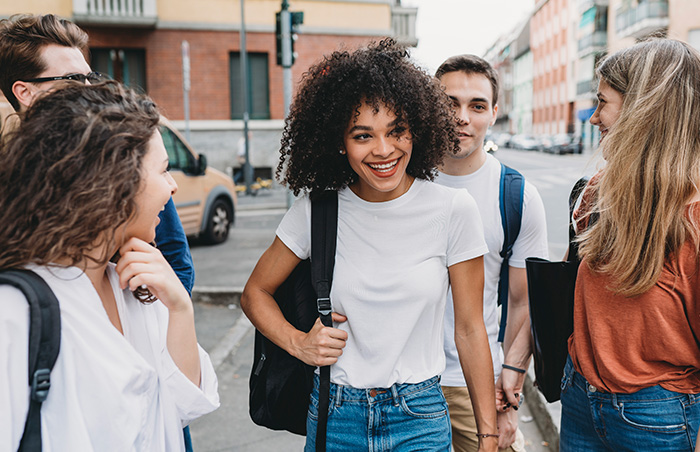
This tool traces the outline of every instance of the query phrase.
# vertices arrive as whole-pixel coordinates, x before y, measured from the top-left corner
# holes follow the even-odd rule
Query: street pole
[[[182,61],[183,71],[183,94],[184,106],[185,126],[186,138],[189,143],[190,141],[190,115],[189,94],[191,85],[190,70],[190,50],[188,41],[183,40],[181,44]]]
[[[244,129],[245,161],[243,171],[246,188],[246,194],[252,194],[253,172],[250,163],[249,148],[250,150],[248,121],[249,119],[249,112],[251,108],[251,100],[250,83],[248,71],[247,56],[245,19],[244,0],[240,0],[241,27],[240,34],[240,45],[242,90],[244,98],[243,107],[243,117]]]
[[[292,98],[292,51],[291,38],[292,40],[291,20],[289,8],[289,4],[287,0],[282,0],[280,14],[281,28],[282,57],[283,79],[284,105],[284,110],[285,118],[289,115]],[[291,207],[295,199],[291,190],[287,190],[287,208]]]

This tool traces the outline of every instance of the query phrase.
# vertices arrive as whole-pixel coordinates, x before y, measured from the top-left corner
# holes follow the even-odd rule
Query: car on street
[[[532,135],[522,134],[517,134],[512,136],[511,141],[511,147],[515,149],[525,150],[532,151],[539,151],[542,145],[540,140],[536,137]]]
[[[169,160],[169,170],[179,189],[173,196],[173,200],[187,237],[201,238],[204,243],[215,244],[224,242],[228,237],[230,228],[234,224],[237,201],[236,189],[232,178],[220,171],[207,166],[206,155],[196,153],[190,145],[174,126],[165,118],[161,117],[160,130]]]
[[[572,136],[568,134],[557,134],[552,136],[550,142],[549,146],[543,147],[543,151],[555,154],[564,154],[573,152],[571,145],[572,140]]]

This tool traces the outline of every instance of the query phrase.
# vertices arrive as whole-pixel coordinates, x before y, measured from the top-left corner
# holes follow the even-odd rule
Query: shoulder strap
[[[502,259],[498,287],[498,305],[502,306],[498,341],[503,342],[507,323],[508,305],[508,290],[509,260],[512,254],[512,249],[520,231],[523,207],[524,187],[524,179],[521,173],[501,163],[501,175],[499,185],[499,205],[504,235],[503,249],[499,252]]]
[[[573,223],[573,215],[576,204],[578,200],[582,195],[590,179],[590,176],[583,176],[574,184],[569,197],[569,242],[568,259],[569,261],[578,260],[578,242],[574,240],[576,234]],[[597,217],[596,215],[592,215],[588,225],[592,225],[596,221]]]
[[[317,304],[319,315],[324,326],[332,327],[331,311],[332,307],[330,296],[335,258],[337,231],[338,202],[337,191],[329,190],[312,197],[311,248],[311,276],[317,296]],[[316,451],[325,452],[326,448],[326,428],[329,403],[330,381],[330,366],[322,366],[320,370],[319,399],[318,418],[316,440]]]
[[[29,383],[31,390],[29,410],[21,442],[18,451],[41,451],[41,423],[40,412],[42,403],[46,400],[50,386],[50,374],[58,355],[60,347],[60,333],[61,329],[60,312],[58,301],[50,288],[42,278],[32,271],[16,269],[0,272],[0,284],[9,284],[23,292],[30,306],[29,357]]]

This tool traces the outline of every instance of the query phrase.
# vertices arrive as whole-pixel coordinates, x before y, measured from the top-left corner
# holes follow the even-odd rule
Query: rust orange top
[[[608,275],[592,271],[584,260],[579,268],[575,293],[574,318],[574,331],[568,342],[568,347],[575,369],[599,390],[616,393],[631,393],[657,384],[668,390],[684,393],[700,393],[700,263],[693,244],[689,241],[673,256],[668,259],[656,284],[647,293],[630,298],[614,294],[609,288],[615,283]],[[581,203],[587,207],[591,203]]]

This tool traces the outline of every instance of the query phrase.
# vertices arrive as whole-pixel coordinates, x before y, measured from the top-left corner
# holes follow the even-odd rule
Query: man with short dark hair
[[[501,164],[484,150],[484,140],[489,127],[496,122],[498,107],[498,75],[487,61],[472,55],[462,55],[449,58],[438,68],[436,75],[454,105],[461,150],[456,154],[447,152],[435,182],[455,188],[467,188],[478,204],[489,252],[484,258],[484,321],[487,329],[496,379],[497,397],[510,404],[498,411],[499,450],[524,451],[524,439],[517,427],[518,420],[516,411],[520,403],[525,374],[531,356],[529,314],[525,257],[548,257],[544,207],[536,188],[524,181],[521,229],[514,243],[508,266],[508,312],[502,351],[498,341],[499,326],[497,304],[504,235],[499,204]],[[454,313],[448,301],[445,319],[445,340],[446,368],[441,381],[449,407],[453,436],[453,447],[456,452],[477,451],[479,440],[477,434],[491,434],[495,432],[478,432],[471,403],[456,351],[454,340]]]
[[[86,58],[89,50],[87,33],[70,21],[51,14],[44,15],[16,15],[0,21],[0,88],[10,104],[21,115],[32,103],[37,95],[54,87],[61,80],[72,80],[85,83],[98,82],[104,77],[97,73],[92,72]],[[188,243],[182,225],[171,198],[159,216],[160,222],[156,229],[156,244],[190,294],[194,283],[194,267]],[[189,436],[189,430],[185,429],[185,441],[188,451],[192,451]]]

